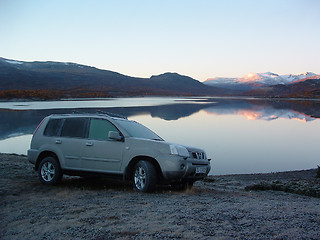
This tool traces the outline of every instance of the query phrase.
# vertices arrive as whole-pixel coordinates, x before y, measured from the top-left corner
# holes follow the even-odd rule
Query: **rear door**
[[[64,119],[63,125],[61,131],[60,137],[55,137],[55,143],[61,150],[64,156],[65,168],[78,170],[82,170],[82,164],[81,157],[83,149],[86,143],[87,131],[89,122],[89,118],[77,117],[72,118],[68,118]]]
[[[122,160],[123,151],[124,147],[124,141],[119,141],[113,140],[108,138],[109,131],[116,131],[121,134],[117,128],[109,121],[105,119],[91,118],[90,124],[88,138],[83,149],[82,158],[83,166],[84,170],[100,172],[119,173]]]

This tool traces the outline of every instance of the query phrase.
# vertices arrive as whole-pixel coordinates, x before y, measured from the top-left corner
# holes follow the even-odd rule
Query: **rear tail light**
[[[33,135],[35,135],[41,125],[45,119],[46,118],[44,118],[37,127],[34,132]]]

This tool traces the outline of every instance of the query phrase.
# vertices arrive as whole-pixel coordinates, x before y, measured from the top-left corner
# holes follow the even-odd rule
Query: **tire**
[[[157,179],[157,175],[156,170],[153,164],[147,161],[141,160],[135,165],[133,175],[133,185],[135,190],[141,192],[152,192],[156,189]]]
[[[61,180],[62,176],[62,172],[58,162],[54,157],[45,157],[40,163],[38,170],[38,174],[39,176],[40,182],[46,185],[54,185],[58,184]]]

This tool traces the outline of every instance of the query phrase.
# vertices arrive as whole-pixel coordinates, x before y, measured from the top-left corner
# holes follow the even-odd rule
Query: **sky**
[[[241,77],[251,72],[273,72],[279,74],[299,73],[308,71],[320,74],[320,1],[314,0],[119,0],[0,0],[0,57],[24,61],[48,61],[73,62],[113,71],[136,77],[148,77],[168,72],[174,72],[191,77],[200,81],[215,77]]]

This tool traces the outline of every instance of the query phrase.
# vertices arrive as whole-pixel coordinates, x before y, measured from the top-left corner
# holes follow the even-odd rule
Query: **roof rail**
[[[110,112],[108,112],[100,110],[96,110],[97,115],[98,114],[101,114],[106,115],[110,117],[115,117],[125,119],[127,119],[127,117],[123,115],[118,114]],[[94,113],[90,113],[77,110],[72,110],[72,114],[92,114]]]
[[[78,110],[72,110],[72,114],[83,114],[86,113]]]
[[[102,110],[97,110],[96,112],[100,114],[102,114],[107,115],[111,117],[115,117],[125,119],[127,119],[127,117],[123,115],[110,112],[100,111]]]

